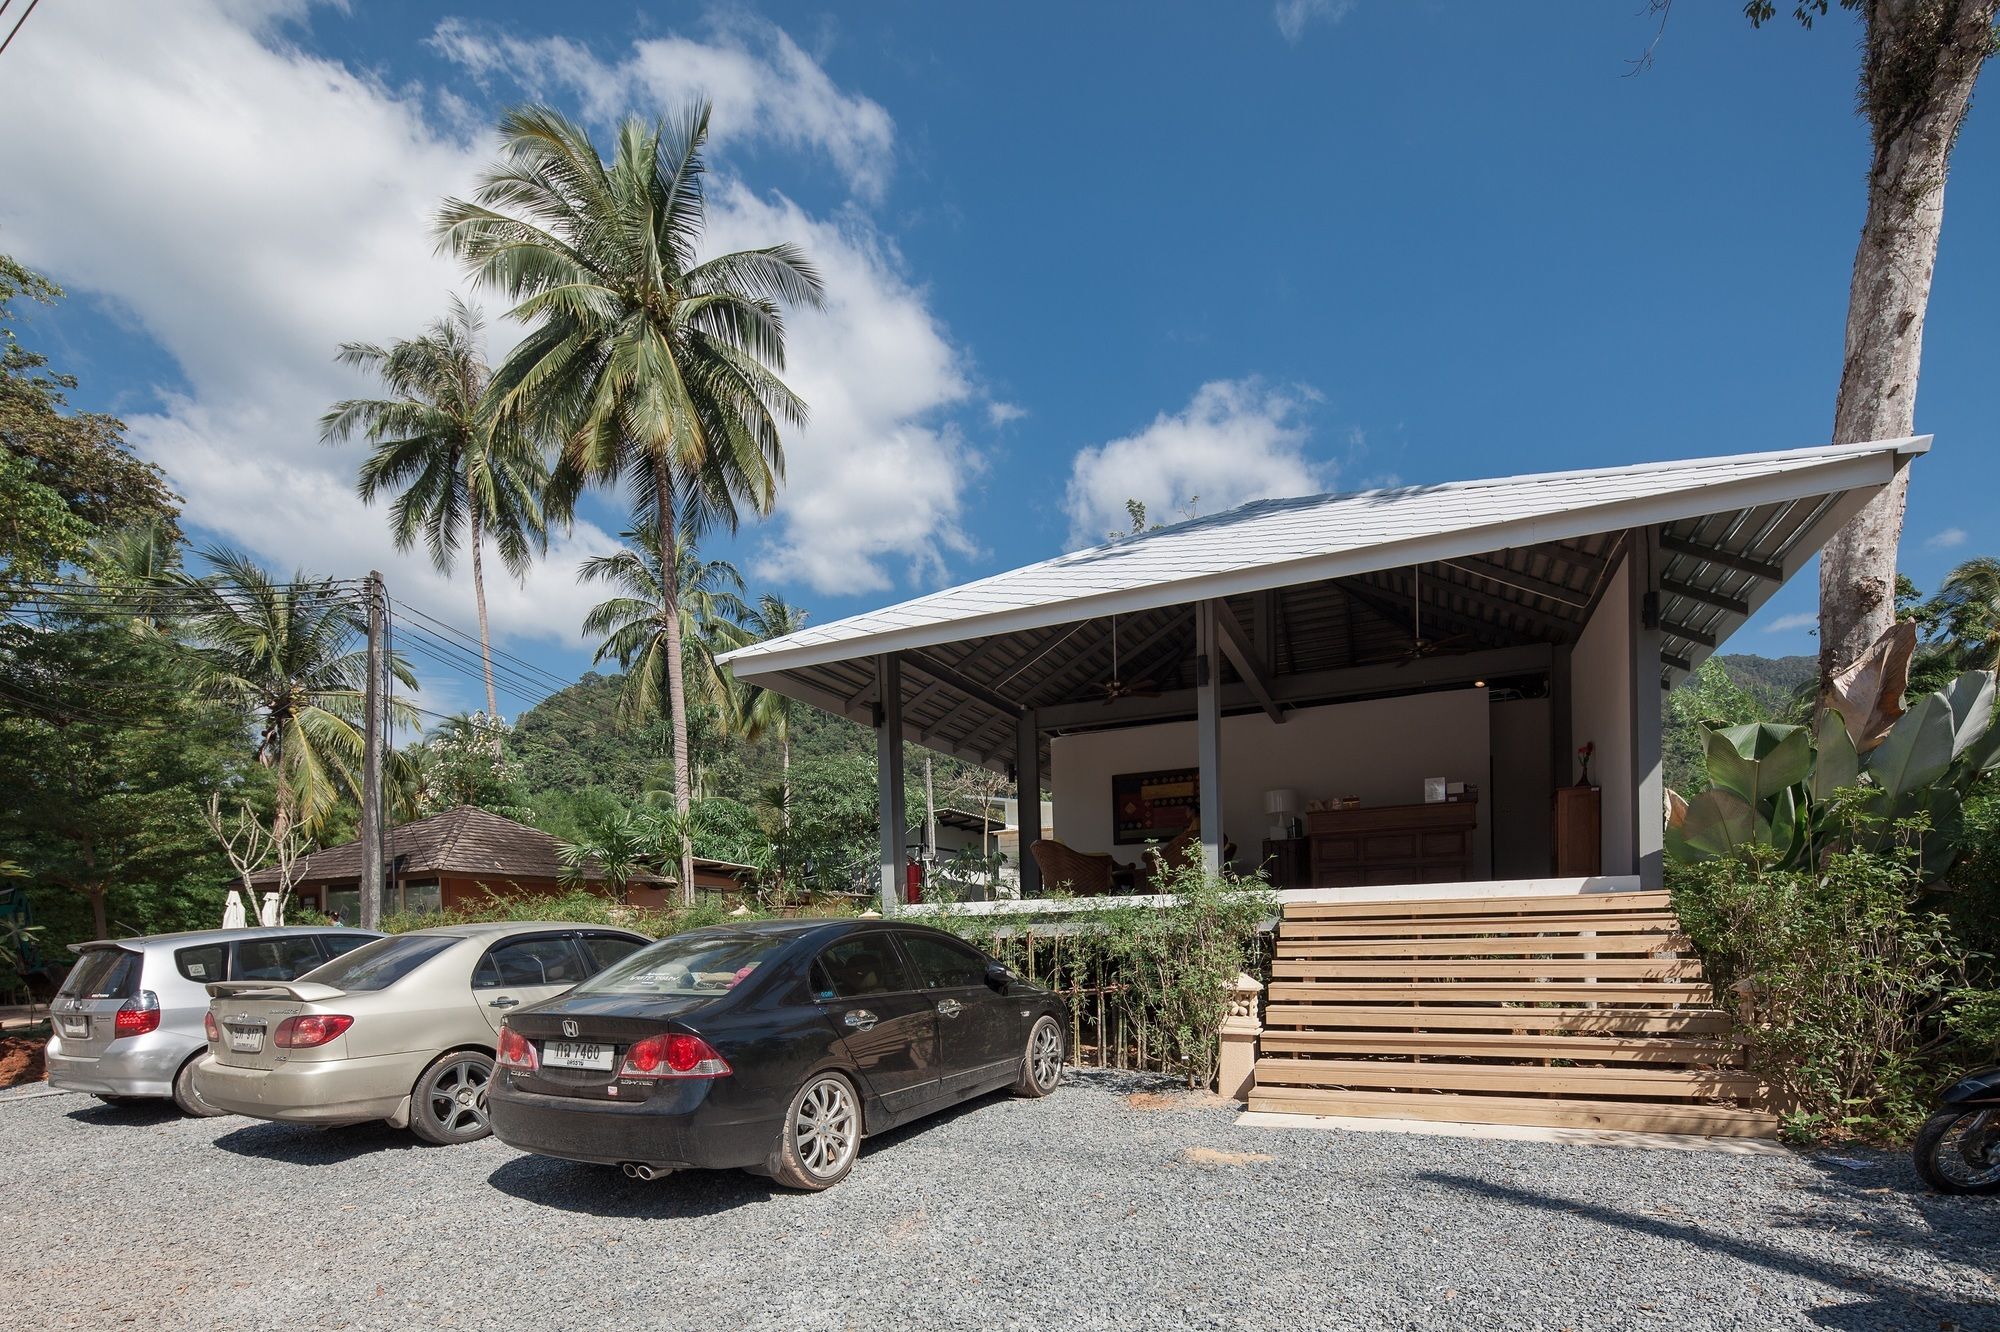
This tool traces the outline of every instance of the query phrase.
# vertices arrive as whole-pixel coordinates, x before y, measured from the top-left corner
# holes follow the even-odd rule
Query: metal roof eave
[[[1811,465],[1704,486],[1450,530],[1409,539],[1068,599],[1056,600],[788,648],[780,640],[739,649],[720,658],[740,680],[767,681],[786,672],[906,650],[1151,609],[1505,549],[1552,542],[1838,492],[1878,489],[1892,479],[1904,458],[1928,451],[1931,436],[1916,436],[1832,454]]]

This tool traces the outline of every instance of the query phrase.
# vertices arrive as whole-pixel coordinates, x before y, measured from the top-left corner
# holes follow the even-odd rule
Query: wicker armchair
[[[1111,855],[1078,851],[1057,840],[1044,838],[1031,844],[1030,852],[1041,873],[1045,887],[1064,887],[1080,896],[1107,895],[1113,890],[1113,870],[1118,864]]]
[[[1139,893],[1148,894],[1160,891],[1158,884],[1172,871],[1199,867],[1202,862],[1202,846],[1199,827],[1192,824],[1162,846],[1148,847],[1137,873]],[[1226,842],[1221,856],[1225,865],[1234,858],[1236,850],[1235,844]]]

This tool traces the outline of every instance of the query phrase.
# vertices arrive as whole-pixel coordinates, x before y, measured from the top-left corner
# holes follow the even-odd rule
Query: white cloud
[[[1963,545],[1969,539],[1969,535],[1963,528],[1949,527],[1938,532],[1924,542],[1927,547],[1939,549],[1955,549]]]
[[[1764,633],[1784,633],[1817,628],[1818,622],[1818,614],[1813,612],[1802,612],[1781,616],[1764,626]]]
[[[431,46],[481,78],[504,78],[537,92],[551,86],[579,97],[590,118],[609,123],[636,107],[667,111],[700,94],[712,102],[712,142],[722,149],[732,142],[763,142],[825,154],[839,169],[857,195],[879,201],[893,170],[894,123],[887,111],[871,99],[839,89],[822,68],[774,24],[748,18],[719,22],[707,43],[673,36],[637,40],[623,58],[608,63],[579,43],[559,37],[525,39],[453,18],[439,23]]]
[[[0,244],[79,291],[101,294],[176,361],[185,382],[150,411],[126,414],[135,446],[169,472],[192,521],[280,567],[346,575],[382,568],[394,593],[460,624],[471,619],[468,581],[438,576],[421,553],[394,553],[381,509],[367,510],[351,493],[357,451],[320,446],[317,421],[329,402],[370,388],[331,359],[342,340],[408,337],[438,315],[461,274],[433,252],[429,221],[441,196],[467,192],[494,151],[483,120],[454,95],[413,85],[393,89],[287,42],[275,26],[306,8],[297,0],[277,18],[219,0],[47,7],[6,59],[11,119],[0,150]],[[714,181],[709,244],[803,241],[830,281],[833,309],[796,318],[789,378],[814,407],[814,425],[787,438],[792,484],[782,495],[767,566],[829,592],[885,587],[890,567],[936,573],[946,555],[969,547],[957,530],[961,497],[978,459],[937,415],[973,396],[959,353],[875,226],[856,211],[832,223],[733,184],[724,171]],[[839,90],[777,30],[729,29],[712,49],[679,38],[639,44],[623,66],[588,65],[654,112],[675,69],[713,70],[718,123],[743,122],[741,137],[825,151],[863,193],[887,180],[893,127],[877,105]],[[614,544],[605,531],[582,525],[521,583],[488,573],[495,635],[573,641],[597,590],[575,584],[576,562]],[[471,34],[447,28],[461,60],[474,60]]]
[[[1308,26],[1317,21],[1331,25],[1340,22],[1353,9],[1353,0],[1277,0],[1273,11],[1276,24],[1287,42],[1295,45],[1301,41]]]
[[[1278,387],[1252,378],[1204,383],[1184,410],[1160,414],[1140,432],[1077,452],[1065,498],[1073,545],[1089,544],[1127,526],[1126,500],[1141,500],[1155,520],[1170,521],[1187,507],[1211,514],[1254,499],[1317,493],[1331,489],[1335,468],[1307,456],[1305,416],[1320,395],[1302,386]]]
[[[1027,409],[1017,404],[1000,401],[992,401],[987,404],[988,423],[996,428],[1002,428],[1029,415]]]

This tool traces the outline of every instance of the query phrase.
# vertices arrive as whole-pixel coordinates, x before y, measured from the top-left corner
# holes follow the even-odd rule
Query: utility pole
[[[369,930],[379,929],[385,868],[385,825],[383,802],[383,778],[386,699],[385,598],[381,573],[371,570],[366,581],[367,615],[367,670],[364,711],[364,748],[360,835],[362,858],[359,888],[359,927]]]

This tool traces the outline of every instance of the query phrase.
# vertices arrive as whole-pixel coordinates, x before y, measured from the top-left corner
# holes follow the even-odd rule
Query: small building
[[[465,806],[398,826],[390,831],[390,869],[383,912],[428,912],[472,907],[495,895],[558,895],[571,889],[561,880],[560,841],[555,836],[483,809]],[[349,922],[358,920],[362,848],[359,839],[314,851],[294,867],[293,900],[302,908],[334,914]],[[703,893],[740,891],[753,871],[749,867],[698,857],[695,862],[695,889]],[[622,899],[633,906],[660,907],[677,901],[675,878],[642,871],[627,881]],[[593,892],[615,895],[594,865],[586,870],[582,886]],[[275,868],[260,871],[251,878],[259,890],[276,887],[280,876]]]

